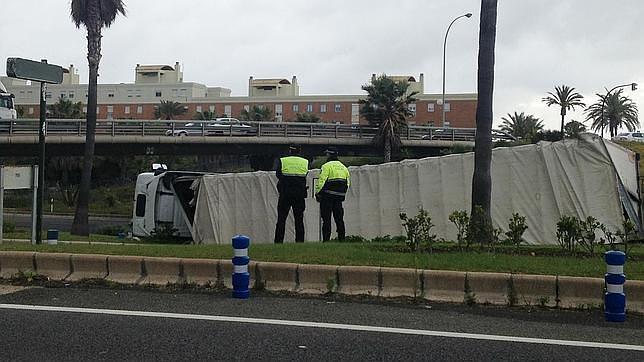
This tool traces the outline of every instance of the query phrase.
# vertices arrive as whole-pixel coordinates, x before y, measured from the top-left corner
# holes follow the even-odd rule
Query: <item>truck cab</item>
[[[156,235],[171,236],[181,238],[191,238],[192,227],[194,216],[194,194],[191,188],[193,182],[204,174],[200,172],[180,171],[167,171],[158,169],[152,172],[145,172],[138,175],[135,188],[132,222],[132,234],[139,237],[148,237]]]
[[[17,113],[15,108],[14,99],[14,95],[10,93],[9,94],[4,86],[0,81],[0,120],[7,120],[5,119],[14,120],[17,118]]]

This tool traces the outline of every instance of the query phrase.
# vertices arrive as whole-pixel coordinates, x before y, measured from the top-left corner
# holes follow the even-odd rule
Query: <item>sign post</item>
[[[34,206],[32,209],[32,244],[35,244],[36,214],[35,204],[38,186],[37,181],[38,166],[4,166],[0,165],[0,244],[3,240],[3,217],[4,211],[3,206],[4,190],[11,190],[32,189],[34,197]]]
[[[45,161],[46,153],[45,149],[46,139],[46,84],[58,84],[62,83],[63,77],[63,68],[56,65],[48,64],[46,59],[42,59],[40,62],[19,58],[8,58],[6,67],[7,71],[7,76],[20,79],[40,82],[40,108],[39,141],[38,184],[36,204],[36,231],[35,240],[38,244],[42,243],[42,218],[45,183],[44,179],[45,173]]]

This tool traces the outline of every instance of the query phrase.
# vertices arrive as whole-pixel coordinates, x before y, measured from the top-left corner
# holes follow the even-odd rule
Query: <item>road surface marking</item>
[[[567,340],[537,338],[497,335],[452,332],[386,327],[359,325],[287,320],[206,315],[122,310],[83,308],[48,306],[9,304],[0,304],[0,309],[57,312],[104,315],[126,316],[160,318],[209,321],[256,324],[328,329],[401,334],[464,339],[524,343],[579,347],[640,351],[644,352],[644,345],[636,345]]]

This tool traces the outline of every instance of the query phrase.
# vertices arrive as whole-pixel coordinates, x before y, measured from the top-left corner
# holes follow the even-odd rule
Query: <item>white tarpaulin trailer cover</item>
[[[569,139],[558,142],[494,149],[492,161],[492,218],[495,227],[507,231],[508,221],[514,212],[525,215],[528,228],[524,235],[526,242],[534,244],[556,244],[556,224],[561,216],[566,215],[582,218],[593,216],[612,230],[620,229],[625,210],[630,209],[639,227],[639,200],[637,160],[633,152],[593,134],[584,134],[581,139]],[[413,217],[421,206],[428,210],[434,224],[433,233],[448,240],[456,238],[456,229],[447,217],[455,210],[470,210],[474,153],[466,153],[351,168],[351,185],[344,205],[347,235],[360,235],[367,238],[388,235],[402,235],[404,231],[399,216],[402,211]],[[254,172],[250,173],[206,175],[199,180],[193,235],[195,243],[214,244],[229,243],[233,234],[248,234],[255,243],[270,243],[273,239],[277,215],[276,210],[278,195],[276,189],[277,178],[273,172]],[[319,170],[312,170],[308,175],[309,193],[305,215],[306,240],[319,240],[319,208],[311,192]],[[294,240],[292,214],[287,222],[286,240]]]

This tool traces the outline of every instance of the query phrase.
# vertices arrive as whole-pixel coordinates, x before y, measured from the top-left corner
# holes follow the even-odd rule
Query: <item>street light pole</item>
[[[628,87],[629,85],[634,92],[637,88],[638,84],[634,82],[632,83],[624,84],[613,87],[612,89],[608,91],[605,97],[602,97],[601,113],[602,133],[601,135],[603,138],[604,128],[603,124],[604,120],[604,111],[605,101],[610,95],[610,93],[619,88]],[[611,131],[610,126],[609,124],[609,132]]]
[[[470,13],[466,13],[466,14],[459,16],[452,20],[452,21],[449,25],[445,34],[443,50],[443,57],[442,80],[442,122],[441,124],[444,128],[445,120],[445,79],[446,57],[446,44],[449,31],[452,25],[459,19],[465,17],[469,18],[473,15]]]

